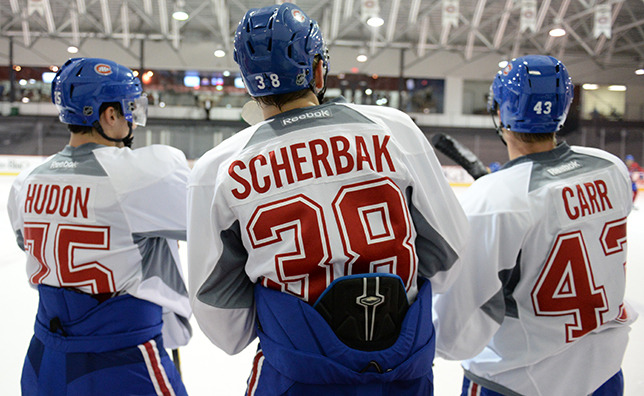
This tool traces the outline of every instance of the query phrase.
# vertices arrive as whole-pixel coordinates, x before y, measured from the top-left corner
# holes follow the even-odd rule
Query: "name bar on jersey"
[[[63,217],[71,216],[76,217],[88,218],[88,205],[91,188],[68,185],[61,186],[56,184],[29,184],[27,190],[24,207],[24,214],[34,213],[39,215],[44,213],[50,215],[57,214]]]
[[[259,154],[246,161],[238,160],[232,162],[228,169],[228,173],[239,186],[230,190],[234,197],[241,200],[246,198],[254,191],[260,194],[267,192],[272,187],[281,188],[285,183],[290,184],[308,179],[345,174],[354,171],[360,171],[364,169],[370,169],[376,172],[383,172],[385,163],[389,171],[395,172],[393,161],[387,147],[391,136],[372,135],[370,140],[364,136],[357,135],[351,140],[344,136],[335,136],[323,139],[314,139],[307,142],[300,142],[268,152],[267,155]]]

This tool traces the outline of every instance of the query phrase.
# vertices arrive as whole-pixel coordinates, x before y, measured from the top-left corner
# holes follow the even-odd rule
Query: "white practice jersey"
[[[178,240],[186,240],[186,186],[190,170],[183,152],[167,146],[155,145],[134,150],[109,147],[90,143],[74,148],[69,145],[37,167],[22,172],[16,179],[11,189],[8,204],[9,216],[20,247],[27,252],[27,274],[31,285],[43,284],[58,287],[74,288],[89,294],[119,294],[126,293],[162,306],[164,323],[163,331],[165,346],[171,348],[188,343],[191,334],[188,322],[191,312],[178,254]]]
[[[411,303],[417,292],[417,275],[429,278],[435,291],[445,290],[457,275],[457,259],[466,239],[469,227],[461,207],[443,175],[441,167],[426,138],[408,116],[392,108],[332,103],[290,111],[243,130],[204,155],[195,165],[189,182],[188,253],[191,303],[199,325],[211,341],[230,354],[240,352],[255,336],[253,283],[260,282],[267,287],[293,294],[312,305],[333,280],[345,275],[373,272],[395,273],[402,278]]]
[[[499,171],[478,179],[460,199],[471,225],[471,238],[463,255],[463,271],[451,290],[435,299],[438,356],[458,360],[472,358],[463,362],[466,374],[483,386],[508,394],[553,396],[562,395],[588,395],[619,370],[628,338],[629,324],[637,316],[625,302],[626,222],[632,207],[630,180],[625,166],[617,157],[597,149],[577,147],[561,143],[552,151],[520,157],[508,163]]]

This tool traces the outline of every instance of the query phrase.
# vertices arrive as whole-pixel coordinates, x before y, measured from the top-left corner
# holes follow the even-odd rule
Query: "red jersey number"
[[[409,289],[416,270],[415,256],[411,239],[411,223],[402,192],[391,180],[385,178],[376,180],[344,186],[336,195],[333,201],[333,210],[347,260],[343,267],[344,275],[373,272],[385,272],[398,274]],[[299,195],[259,206],[248,223],[247,230],[253,248],[260,248],[280,243],[286,235],[296,249],[275,254],[275,266],[278,278],[276,282],[265,279],[266,286],[291,293],[310,303],[314,302],[333,280],[333,269],[330,262],[331,252],[327,227],[322,207],[304,195]]]
[[[116,292],[113,272],[96,261],[79,263],[75,256],[79,250],[90,249],[109,250],[109,227],[82,225],[59,225],[56,230],[54,244],[54,258],[57,278],[61,287],[79,287],[88,286],[93,294],[104,293]],[[44,254],[47,244],[47,231],[49,227],[49,223],[36,223],[26,222],[24,228],[25,238],[25,250],[39,262],[40,266],[38,270],[30,276],[30,282],[34,284],[42,283],[43,279],[50,273],[51,266],[47,262]]]
[[[609,309],[605,291],[603,286],[596,286],[584,239],[580,230],[558,236],[535,286],[532,291],[532,301],[536,316],[573,316],[572,321],[566,324],[566,342],[572,342],[595,329],[604,323],[603,316]],[[626,242],[625,218],[606,224],[599,240],[606,256],[623,250],[623,246]]]

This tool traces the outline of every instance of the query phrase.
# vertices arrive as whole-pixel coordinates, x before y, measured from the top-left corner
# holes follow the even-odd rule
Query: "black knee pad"
[[[366,351],[382,350],[391,347],[397,339],[405,316],[409,306],[404,285],[400,277],[392,274],[378,274],[373,273],[346,276],[335,280],[325,291],[313,306],[327,322],[341,341],[351,348]]]

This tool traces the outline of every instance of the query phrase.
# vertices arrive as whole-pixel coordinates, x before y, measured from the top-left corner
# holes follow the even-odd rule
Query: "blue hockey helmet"
[[[52,83],[51,97],[59,112],[60,121],[67,124],[86,126],[93,126],[98,122],[100,106],[104,103],[118,102],[127,121],[144,127],[147,117],[147,97],[142,96],[142,86],[140,81],[129,68],[109,60],[96,58],[74,58],[68,60],[58,71]]]
[[[572,81],[564,64],[554,57],[541,55],[528,55],[514,59],[502,70],[498,72],[490,88],[490,96],[488,102],[488,111],[500,110],[501,126],[515,132],[528,133],[550,133],[558,131],[562,126],[566,118],[574,93]]]
[[[310,87],[314,76],[313,63],[316,55],[320,55],[324,62],[324,66],[328,71],[328,52],[317,22],[309,17],[296,5],[289,3],[256,9],[250,9],[239,23],[234,38],[234,60],[239,65],[247,90],[251,96],[256,97],[280,94],[298,91]]]

